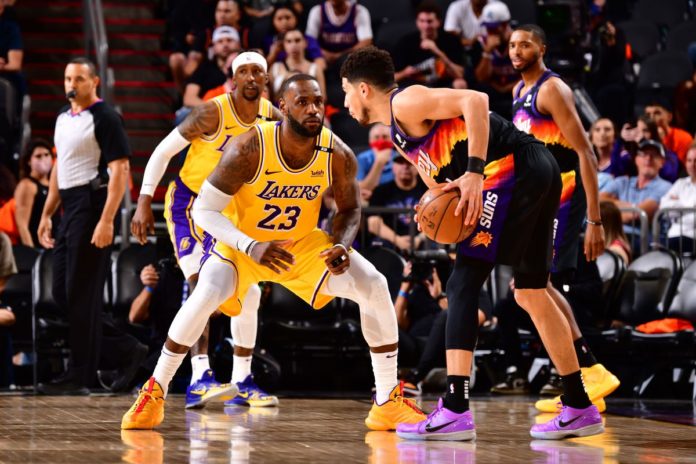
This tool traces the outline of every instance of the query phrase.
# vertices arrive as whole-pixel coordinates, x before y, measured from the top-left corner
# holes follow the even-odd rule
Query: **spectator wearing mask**
[[[394,57],[396,71],[395,80],[402,86],[418,84],[434,87],[466,88],[468,83],[464,80],[463,49],[458,40],[441,29],[442,22],[440,7],[431,0],[426,0],[418,6],[416,14],[416,24],[418,31],[406,35],[400,42]]]
[[[300,20],[297,12],[287,3],[280,3],[275,6],[271,19],[270,33],[264,39],[263,46],[267,62],[270,66],[277,61],[284,61],[287,57],[285,46],[283,39],[285,33],[299,28]],[[323,57],[321,48],[318,42],[314,37],[310,37],[303,34],[306,42],[305,54],[305,58],[323,69],[326,67],[326,62]]]
[[[685,160],[687,175],[689,176],[678,179],[661,199],[660,204],[661,208],[673,207],[686,208],[696,208],[696,144],[692,144],[687,152]],[[695,234],[694,213],[685,213],[681,215],[677,213],[673,215],[672,222],[667,234],[669,248],[683,253],[688,252],[694,255],[696,251],[694,244]]]
[[[427,189],[418,175],[417,168],[404,157],[398,154],[393,158],[392,169],[394,177],[393,181],[383,184],[374,189],[369,206],[413,209]],[[414,239],[413,248],[410,234],[412,226],[416,231],[412,213],[385,215],[387,221],[381,216],[371,216],[367,218],[369,231],[380,239],[402,251],[409,251],[413,249],[418,249],[425,239],[423,234],[417,234]]]
[[[20,159],[20,180],[16,188],[14,197],[15,203],[15,218],[20,244],[30,247],[41,247],[38,237],[38,228],[41,216],[48,192],[50,173],[53,167],[53,156],[51,144],[42,139],[35,139],[30,141],[24,153]],[[54,216],[53,220],[56,225],[58,217]]]
[[[499,0],[456,0],[449,5],[445,18],[444,28],[446,32],[450,33],[460,38],[461,43],[465,48],[469,48],[476,42],[483,32],[480,18],[484,8],[487,4],[496,2]]]
[[[672,126],[673,115],[671,109],[665,103],[657,102],[652,102],[645,107],[644,114],[654,121],[657,125],[662,134],[661,140],[666,149],[675,152],[682,164],[685,164],[686,153],[694,140],[690,134],[682,129]]]
[[[511,17],[508,7],[502,2],[488,3],[483,10],[480,19],[485,32],[479,39],[472,51],[472,61],[474,65],[474,73],[478,89],[489,94],[489,108],[506,118],[511,120],[512,94],[512,89],[519,80],[519,75],[512,66],[508,51],[509,40],[512,33],[510,22]]]
[[[370,149],[357,154],[358,168],[357,176],[363,200],[369,200],[375,188],[380,185],[385,184],[394,180],[394,174],[392,168],[392,159],[396,158],[398,154],[394,149],[391,139],[390,131],[389,127],[377,122],[371,128],[368,135],[368,141]]]
[[[616,178],[600,192],[600,200],[612,201],[619,208],[638,208],[647,213],[649,224],[657,210],[661,199],[671,187],[670,183],[659,177],[658,173],[664,163],[665,157],[664,148],[660,142],[653,140],[643,140],[639,145],[635,161],[637,176],[622,176]],[[633,223],[639,219],[638,215],[633,212],[623,212],[622,217],[625,232],[633,239],[633,249],[639,249],[640,231]]]
[[[336,62],[340,58],[355,50],[372,44],[373,37],[370,14],[368,9],[354,0],[326,0],[311,9],[307,20],[306,35],[317,39],[324,57],[329,65]]]

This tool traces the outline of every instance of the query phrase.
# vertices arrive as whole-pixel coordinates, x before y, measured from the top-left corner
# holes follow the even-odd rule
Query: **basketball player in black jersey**
[[[551,279],[556,287],[549,282],[547,290],[566,317],[570,326],[574,345],[589,397],[602,413],[606,408],[603,398],[615,390],[620,384],[619,380],[595,359],[578,326],[568,301],[557,289],[570,283],[577,264],[579,237],[582,232],[587,211],[587,225],[585,229],[584,253],[587,260],[592,261],[604,251],[604,236],[599,209],[596,156],[576,111],[572,91],[557,74],[546,68],[543,59],[546,48],[546,39],[544,31],[536,25],[523,25],[514,30],[509,43],[509,54],[514,68],[521,73],[522,81],[513,88],[513,122],[517,128],[534,136],[545,144],[559,165],[563,182],[563,191],[556,220],[555,253]],[[556,412],[560,407],[560,398],[537,401],[536,407],[545,412]]]
[[[473,91],[413,86],[399,90],[394,81],[394,67],[389,54],[372,46],[351,53],[341,68],[341,74],[346,106],[353,117],[363,124],[379,122],[391,126],[392,140],[401,154],[417,167],[421,176],[430,187],[447,182],[447,189],[459,189],[462,197],[457,209],[475,229],[471,236],[459,244],[455,267],[447,286],[449,309],[446,333],[448,392],[435,411],[419,424],[399,424],[396,432],[403,438],[449,440],[469,440],[475,438],[475,428],[468,401],[468,384],[477,333],[477,295],[496,263],[512,264],[516,283],[515,298],[530,315],[563,380],[564,385],[563,408],[559,415],[547,423],[533,426],[530,433],[533,437],[553,439],[600,433],[603,428],[598,410],[591,403],[583,387],[580,369],[573,349],[570,326],[546,289],[552,257],[553,226],[561,192],[561,180],[558,165],[544,145],[495,113],[489,113],[487,95]]]

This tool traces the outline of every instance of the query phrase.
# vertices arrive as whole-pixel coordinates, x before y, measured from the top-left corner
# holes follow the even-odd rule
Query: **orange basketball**
[[[461,242],[473,232],[475,225],[465,226],[464,221],[466,214],[466,206],[457,217],[453,214],[460,199],[459,190],[444,191],[441,185],[430,189],[420,198],[418,212],[418,219],[422,232],[433,241],[443,244],[451,244]]]

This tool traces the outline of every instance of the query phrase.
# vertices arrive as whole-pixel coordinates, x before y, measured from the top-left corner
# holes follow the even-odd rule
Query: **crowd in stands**
[[[167,27],[168,69],[179,93],[174,121],[178,125],[198,104],[233,89],[231,62],[243,50],[254,49],[265,56],[269,66],[269,81],[264,95],[275,103],[281,83],[296,72],[316,76],[327,101],[326,120],[356,153],[363,206],[412,209],[426,189],[413,166],[398,155],[390,142],[390,128],[376,123],[367,133],[338,123],[345,113],[338,69],[349,52],[373,44],[389,49],[394,59],[399,86],[418,84],[434,87],[468,88],[487,92],[491,109],[510,119],[513,89],[519,78],[508,56],[508,41],[518,21],[503,0],[412,1],[407,7],[415,13],[394,38],[379,35],[390,24],[388,17],[376,16],[367,1],[327,0],[321,2],[258,0],[172,0],[164,2]],[[569,49],[569,35],[550,29],[547,63],[577,88],[585,89],[600,118],[583,116],[597,158],[601,205],[607,247],[628,264],[641,253],[640,211],[645,213],[650,223],[661,208],[696,208],[696,41],[682,52],[692,60],[691,77],[674,87],[651,93],[638,93],[635,85],[650,55],[640,56],[631,36],[621,27],[633,18],[638,0],[577,0],[577,10],[588,14],[580,24],[563,25],[580,29]],[[7,245],[42,248],[36,235],[55,155],[52,142],[36,138],[21,146],[21,129],[17,123],[26,86],[22,71],[23,48],[20,28],[12,8],[13,0],[0,0],[0,82],[7,82],[17,100],[10,113],[0,107],[0,283],[16,272]],[[384,246],[409,259],[402,285],[395,300],[403,340],[412,340],[408,363],[417,368],[410,380],[417,384],[439,360],[446,302],[442,295],[446,276],[431,266],[426,276],[413,279],[413,251],[435,248],[414,226],[412,213],[374,213],[366,212],[364,241],[356,247]],[[135,297],[127,319],[133,324],[152,323],[151,356],[142,364],[142,373],[149,372],[169,323],[184,295],[174,262],[153,262],[138,270],[142,289]],[[496,322],[504,334],[509,378],[495,388],[526,390],[516,328],[525,326],[512,297],[481,305],[480,324]],[[650,239],[664,244],[689,261],[696,252],[694,211],[663,214],[662,235]],[[11,376],[2,373],[12,355],[7,328],[14,320],[11,309],[0,304],[0,387]],[[592,305],[589,297],[601,283],[595,267],[577,278],[573,303],[583,311]],[[696,17],[684,1],[684,20]],[[584,323],[596,324],[590,309]],[[60,220],[59,212],[54,219],[54,230]],[[330,196],[324,204],[331,208]]]

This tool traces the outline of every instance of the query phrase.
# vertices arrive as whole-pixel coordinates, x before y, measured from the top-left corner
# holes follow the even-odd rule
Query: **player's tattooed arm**
[[[337,209],[332,226],[334,244],[341,244],[347,248],[353,243],[359,228],[361,213],[359,185],[356,176],[358,164],[353,152],[339,137],[334,137],[334,151],[332,155],[332,187]]]
[[[218,164],[208,178],[208,181],[215,187],[228,195],[232,195],[238,191],[244,183],[252,180],[257,171],[260,159],[259,153],[260,148],[257,130],[253,129],[233,139],[225,150]]]
[[[278,121],[282,120],[284,116],[282,112],[277,108],[274,106],[272,106],[271,113],[271,118],[274,120]]]
[[[220,122],[220,118],[218,106],[214,102],[210,101],[194,107],[192,111],[178,127],[179,131],[184,138],[190,141],[205,134],[212,134],[217,132]]]

